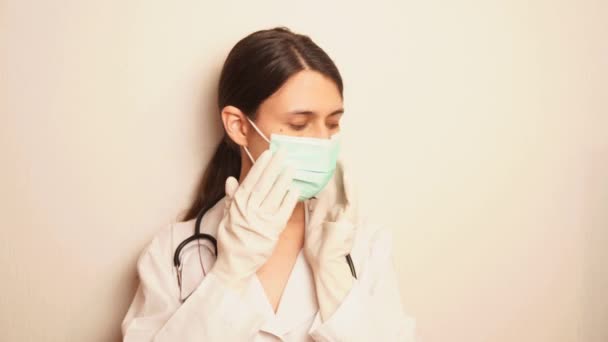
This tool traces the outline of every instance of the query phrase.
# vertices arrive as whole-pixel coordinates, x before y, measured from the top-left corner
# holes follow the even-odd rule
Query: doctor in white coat
[[[129,342],[159,341],[414,341],[414,323],[402,308],[392,256],[392,239],[389,231],[366,222],[357,203],[357,197],[345,162],[338,158],[340,121],[343,114],[343,86],[341,76],[331,58],[309,38],[284,28],[256,31],[240,40],[229,53],[221,73],[218,92],[218,107],[226,133],[208,166],[195,201],[183,221],[170,225],[158,233],[138,259],[137,268],[140,284],[122,324],[123,339]],[[176,252],[177,247],[195,232],[197,217],[201,218],[199,232],[208,238],[194,240]]]

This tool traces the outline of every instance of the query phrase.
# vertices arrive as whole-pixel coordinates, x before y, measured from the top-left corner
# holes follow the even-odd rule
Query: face
[[[327,139],[340,131],[340,121],[343,114],[343,102],[338,89],[334,82],[325,76],[315,71],[305,70],[290,77],[283,86],[261,104],[255,121],[256,125],[268,139],[273,134],[309,137]],[[247,120],[244,114],[233,107],[227,106],[222,113],[222,118],[228,135],[238,144],[242,146],[247,146],[255,160],[264,150],[268,149],[268,142],[261,137]],[[228,109],[233,112],[231,117],[225,113]],[[248,157],[243,159],[249,161]]]

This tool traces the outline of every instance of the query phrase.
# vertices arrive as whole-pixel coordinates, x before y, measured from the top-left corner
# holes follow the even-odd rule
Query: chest
[[[304,223],[302,222],[287,227],[277,243],[274,252],[264,265],[257,271],[257,276],[263,288],[269,303],[275,313],[277,312],[282,296],[298,259],[301,253],[304,242]]]

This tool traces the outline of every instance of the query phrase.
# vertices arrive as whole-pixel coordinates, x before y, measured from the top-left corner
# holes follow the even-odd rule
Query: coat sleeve
[[[402,307],[397,278],[391,251],[392,243],[390,231],[380,228],[372,240],[368,261],[363,273],[358,275],[351,289],[335,312],[324,323],[318,312],[309,332],[310,336],[316,341],[322,342],[339,341],[414,341],[414,319],[406,315]]]
[[[248,300],[245,293],[239,294],[224,286],[212,273],[208,273],[184,303],[180,302],[176,274],[171,263],[172,245],[169,238],[164,239],[156,237],[138,258],[137,269],[140,282],[134,298],[122,323],[122,333],[124,342],[171,341],[239,341],[252,340],[264,320],[263,315],[256,311],[256,304]]]

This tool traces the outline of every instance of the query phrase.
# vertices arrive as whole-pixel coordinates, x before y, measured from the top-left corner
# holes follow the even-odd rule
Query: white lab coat
[[[342,341],[414,341],[414,321],[403,312],[392,256],[392,240],[389,230],[365,224],[357,228],[351,256],[358,276],[352,288],[339,307],[327,321],[323,322],[319,313],[312,273],[302,251],[298,255],[282,296],[276,314],[269,303],[259,278],[254,275],[244,293],[239,295],[223,285],[213,274],[208,274],[215,260],[211,243],[205,240],[190,243],[182,252],[183,274],[182,297],[192,294],[181,304],[176,270],[172,263],[174,252],[178,244],[194,233],[194,220],[172,224],[161,231],[146,248],[138,259],[137,267],[140,283],[132,303],[122,323],[122,331],[125,342],[163,341]],[[202,217],[201,232],[216,236],[218,225],[224,210],[224,200],[221,200]],[[316,199],[305,201],[306,225],[314,207]]]

